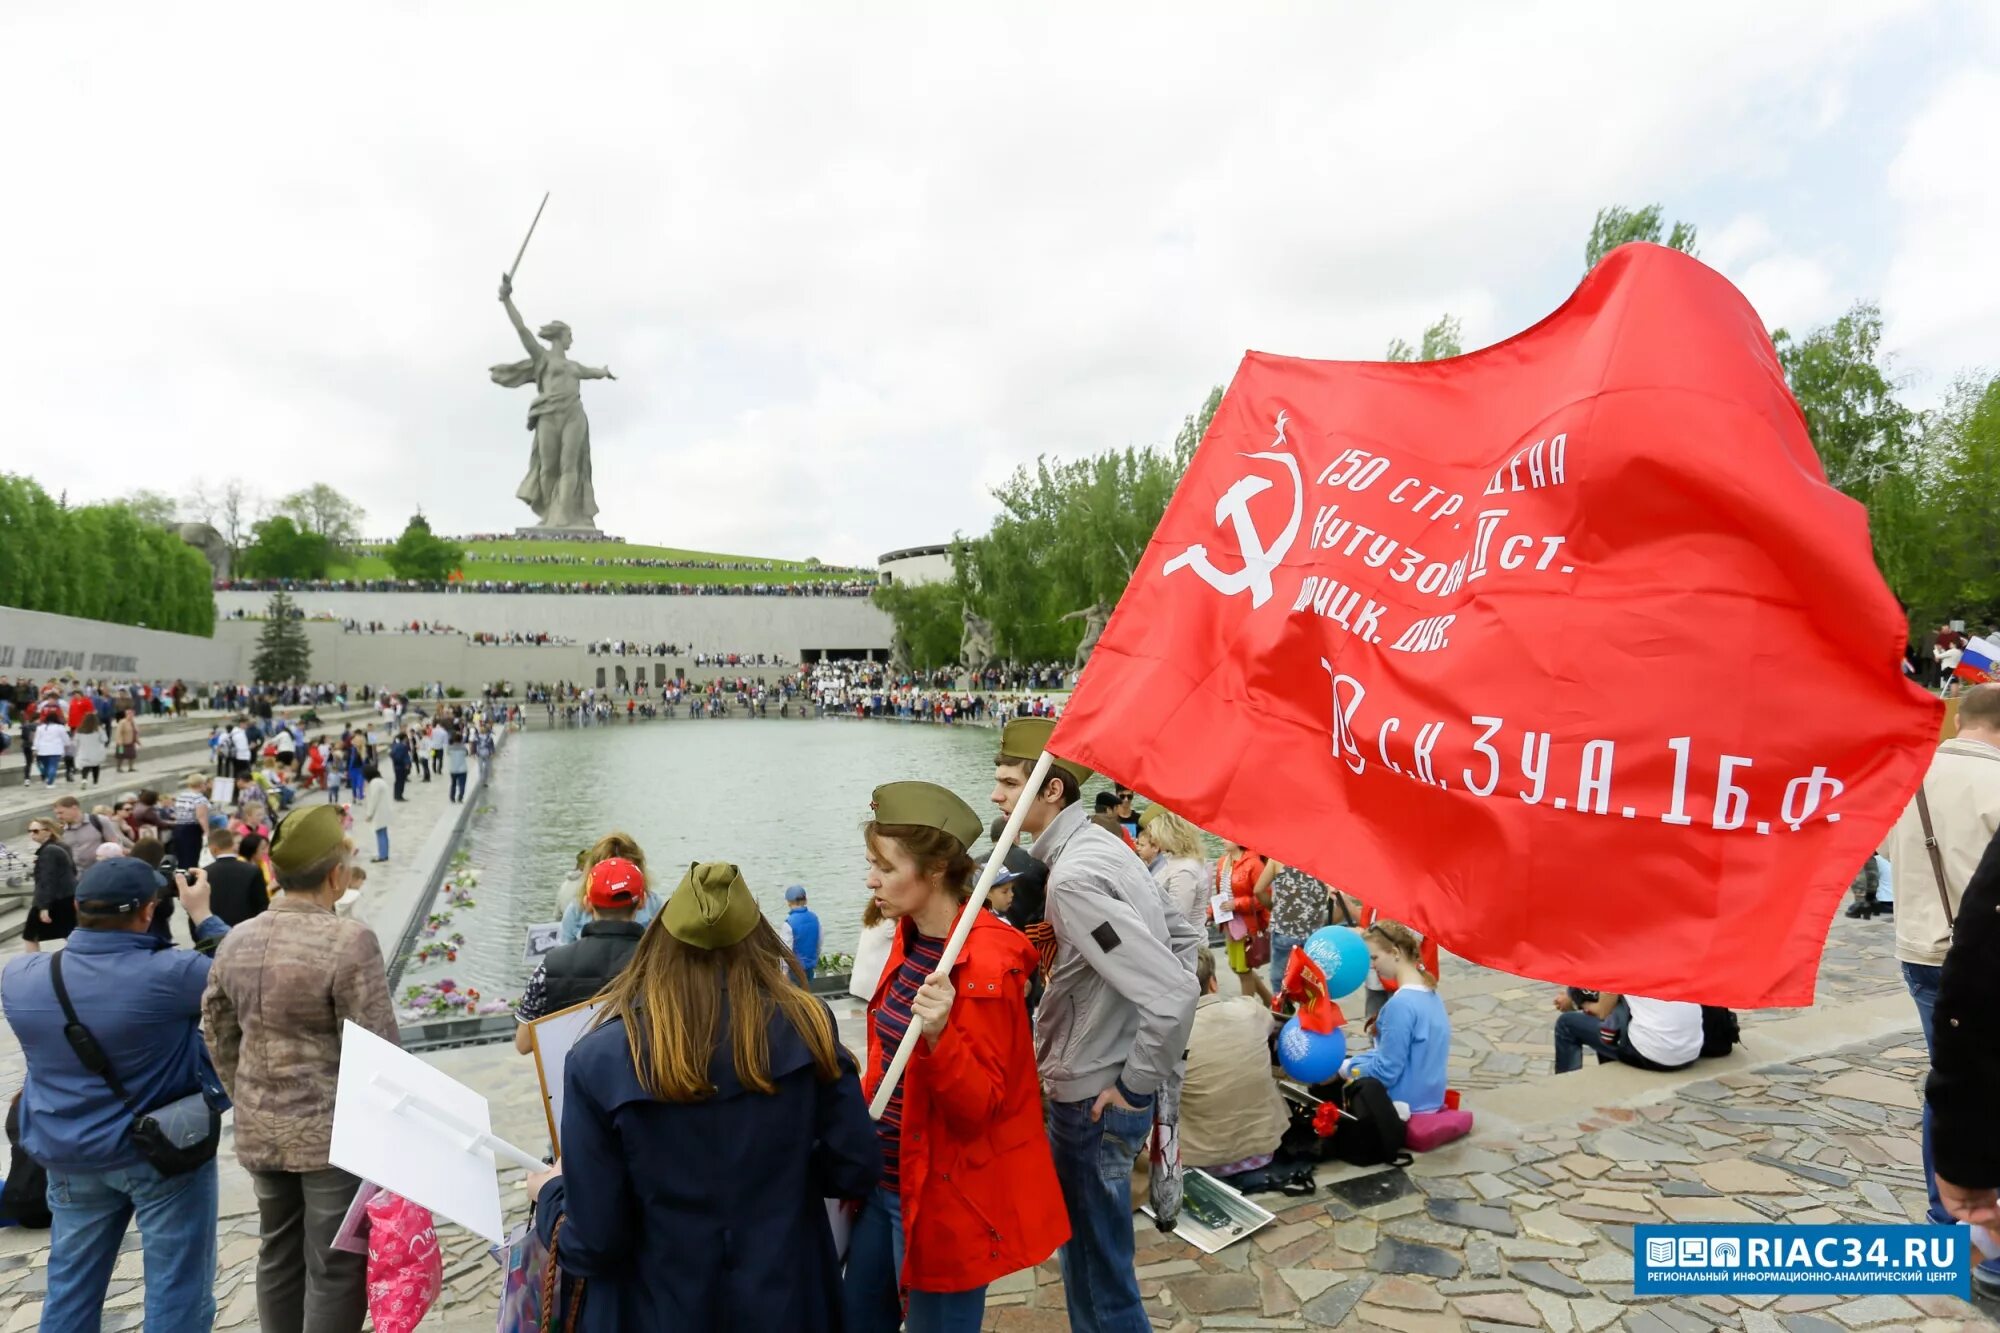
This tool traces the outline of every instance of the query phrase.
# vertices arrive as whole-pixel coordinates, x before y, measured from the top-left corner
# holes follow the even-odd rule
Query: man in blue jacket
[[[209,955],[173,947],[150,933],[157,883],[150,865],[121,856],[100,862],[83,876],[76,889],[78,925],[62,952],[17,955],[0,973],[0,1004],[22,1050],[27,1069],[21,1096],[20,1136],[23,1149],[46,1168],[53,1227],[41,1328],[65,1331],[97,1328],[126,1227],[136,1213],[144,1250],[145,1326],[149,1330],[209,1330],[213,1324],[218,1200],[217,1167],[213,1159],[194,1170],[168,1179],[147,1163],[129,1136],[133,1113],[102,1077],[84,1068],[65,1036],[65,1019],[49,974],[52,958],[63,958],[63,981],[79,1019],[91,1032],[136,1106],[149,1111],[200,1089],[218,1109],[229,1106],[199,1033],[200,1004],[210,969]],[[198,870],[178,888],[198,942],[221,937],[229,928],[210,913],[207,877]]]
[[[820,956],[821,924],[818,916],[807,907],[807,894],[803,886],[793,885],[786,889],[785,897],[789,906],[787,922],[791,930],[793,950],[801,963],[809,981],[813,979]]]

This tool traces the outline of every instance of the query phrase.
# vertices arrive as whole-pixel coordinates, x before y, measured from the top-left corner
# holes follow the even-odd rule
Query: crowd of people
[[[587,557],[572,553],[509,553],[469,551],[468,558],[477,562],[547,566],[576,566],[715,570],[745,572],[798,572],[799,566],[766,561],[668,558],[664,557]],[[867,575],[869,571],[858,568],[829,568],[831,572]]]
[[[866,597],[876,589],[877,579],[866,576],[828,579],[727,583],[679,582],[666,580],[590,581],[459,579],[267,579],[233,578],[218,579],[214,585],[217,592],[356,593],[389,593],[412,592],[593,595],[847,597]]]

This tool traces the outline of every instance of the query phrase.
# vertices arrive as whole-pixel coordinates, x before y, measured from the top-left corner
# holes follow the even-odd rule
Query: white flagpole
[[[976,919],[976,914],[982,910],[992,884],[1004,862],[1006,850],[1016,844],[1029,806],[1039,795],[1046,781],[1053,759],[1053,754],[1045,749],[1036,761],[1029,778],[987,862],[944,950],[935,973],[949,974]],[[921,1035],[921,1024],[913,1017],[869,1108],[871,1118],[879,1120],[884,1114]]]

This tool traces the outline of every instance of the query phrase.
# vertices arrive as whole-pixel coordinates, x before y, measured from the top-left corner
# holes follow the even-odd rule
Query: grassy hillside
[[[794,582],[855,577],[851,571],[810,567],[802,562],[631,544],[542,540],[497,540],[469,542],[462,569],[467,581],[496,580],[555,582],[670,582],[720,584]],[[336,563],[328,573],[332,578],[389,579],[394,575],[383,557],[372,554]],[[598,560],[641,559],[711,563],[723,568],[605,564],[592,563]],[[532,557],[556,557],[557,563],[536,562]],[[744,569],[727,567],[741,564],[761,567]],[[508,557],[531,558],[517,563]]]

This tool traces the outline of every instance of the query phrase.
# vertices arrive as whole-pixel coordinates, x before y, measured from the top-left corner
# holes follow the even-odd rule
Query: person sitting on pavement
[[[1599,1063],[1619,1062],[1654,1071],[1669,1072],[1691,1066],[1700,1056],[1703,1043],[1702,1010],[1698,1003],[1660,1000],[1607,992],[1594,997],[1573,988],[1555,999],[1558,1016],[1555,1027],[1555,1073],[1572,1072],[1581,1068],[1583,1050],[1595,1050]]]
[[[1181,1093],[1179,1130],[1182,1164],[1224,1179],[1269,1166],[1289,1122],[1289,1111],[1271,1070],[1270,1036],[1274,1020],[1270,1010],[1251,997],[1219,992],[1212,953],[1204,947],[1196,956],[1199,993],[1188,1047],[1186,1071]]]
[[[129,1223],[138,1220],[142,1253],[145,1328],[206,1331],[214,1320],[219,1186],[214,1157],[176,1175],[161,1175],[131,1135],[135,1108],[157,1109],[199,1092],[216,1112],[230,1107],[199,1031],[200,1002],[212,965],[206,953],[173,948],[149,933],[158,889],[152,868],[137,859],[114,857],[98,864],[78,882],[77,927],[60,953],[21,955],[0,971],[0,1001],[26,1062],[19,1126],[22,1147],[48,1171],[48,1204],[53,1217],[41,1328],[97,1329]],[[206,877],[198,870],[176,882],[198,941],[226,935],[227,926],[209,913]],[[56,989],[57,967],[71,1009],[98,1046],[117,1085],[84,1067],[65,1033],[69,1019]]]
[[[591,866],[585,891],[590,918],[577,941],[554,948],[531,975],[516,1013],[515,1049],[525,1055],[533,1050],[531,1023],[541,1018],[585,1002],[596,996],[628,965],[646,928],[633,918],[647,897],[645,874],[634,861],[614,856]]]
[[[1393,922],[1379,921],[1367,929],[1365,940],[1377,974],[1397,984],[1377,1016],[1373,1048],[1342,1063],[1344,1077],[1371,1077],[1380,1082],[1403,1117],[1442,1108],[1447,1087],[1451,1028],[1443,1003],[1435,992],[1436,978],[1422,967],[1420,942],[1411,930]]]

